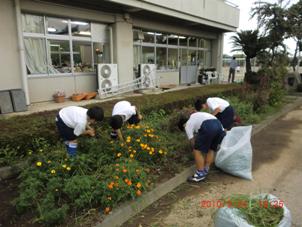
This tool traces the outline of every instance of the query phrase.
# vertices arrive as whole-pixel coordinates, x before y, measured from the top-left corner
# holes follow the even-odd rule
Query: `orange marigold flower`
[[[131,151],[135,154],[136,152],[136,150]]]
[[[137,190],[136,193],[137,196],[141,196],[142,192],[139,190]]]
[[[106,214],[109,214],[110,210],[110,207],[106,207],[104,210],[105,215]]]
[[[130,179],[127,183],[128,186],[131,186],[132,184],[131,180]]]
[[[127,169],[124,169],[122,170],[124,174],[125,173],[127,172]]]
[[[119,176],[114,176],[115,179],[119,179]]]
[[[128,184],[129,179],[127,178],[124,180],[126,184],[127,182]]]
[[[117,157],[121,157],[123,155],[119,152],[117,155]]]
[[[141,140],[140,139],[136,139],[136,142],[140,142]]]
[[[115,166],[119,166],[119,163],[118,163],[116,164],[115,165]]]
[[[134,158],[134,155],[132,154],[130,154],[130,158]]]
[[[142,186],[140,182],[139,181],[136,185],[137,188],[141,188],[141,186]]]

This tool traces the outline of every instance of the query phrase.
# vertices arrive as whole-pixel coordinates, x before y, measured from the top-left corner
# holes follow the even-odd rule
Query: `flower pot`
[[[96,97],[97,93],[98,92],[90,92],[86,94],[85,99],[86,100],[92,99]]]
[[[79,94],[73,94],[71,98],[73,102],[74,101],[80,101],[85,98],[86,94],[87,93],[81,93]]]
[[[54,100],[56,103],[60,103],[65,102],[65,96],[54,96]]]

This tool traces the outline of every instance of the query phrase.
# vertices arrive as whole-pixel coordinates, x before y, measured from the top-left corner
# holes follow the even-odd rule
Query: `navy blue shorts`
[[[194,150],[195,149],[200,151],[203,153],[208,153],[209,149],[216,151],[218,146],[219,145],[226,134],[224,130],[223,131],[222,126],[219,120],[215,119],[210,119],[212,120],[207,120],[203,122],[195,138]]]
[[[56,122],[57,128],[61,137],[64,141],[68,140],[66,141],[71,141],[77,139],[77,137],[74,133],[74,129],[67,126],[63,121],[59,115],[57,115],[56,120]]]
[[[225,129],[230,130],[232,128],[234,121],[234,110],[232,106],[228,106],[223,112],[217,114],[216,116],[217,118],[221,123]]]

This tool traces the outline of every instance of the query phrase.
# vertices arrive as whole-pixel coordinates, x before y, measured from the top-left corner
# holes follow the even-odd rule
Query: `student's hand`
[[[87,132],[87,134],[93,137],[95,136],[95,130],[91,128],[92,129],[88,129]]]

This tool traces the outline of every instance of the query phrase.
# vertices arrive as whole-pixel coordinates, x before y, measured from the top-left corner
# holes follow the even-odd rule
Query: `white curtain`
[[[39,16],[31,15],[22,14],[22,23],[23,31],[31,33],[39,33],[44,34],[44,28],[43,17]]]
[[[47,62],[46,52],[45,39],[41,38],[26,38],[24,39],[26,58],[26,64],[30,74],[43,74],[50,73],[55,74],[60,72],[51,65],[49,64],[47,68]]]

